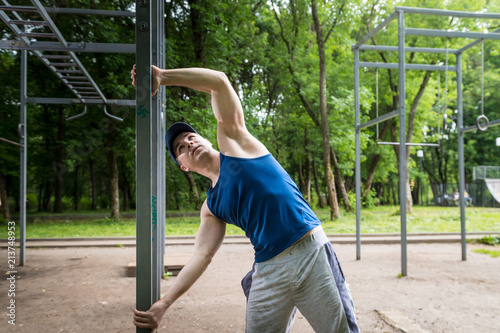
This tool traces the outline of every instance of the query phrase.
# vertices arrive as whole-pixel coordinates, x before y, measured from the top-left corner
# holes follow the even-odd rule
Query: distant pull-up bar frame
[[[416,70],[449,71],[457,72],[457,111],[459,166],[459,180],[461,225],[462,260],[466,260],[465,200],[464,196],[465,186],[464,163],[464,143],[463,134],[470,131],[478,130],[479,125],[463,128],[462,61],[462,53],[484,39],[495,40],[500,40],[500,28],[488,33],[481,32],[447,31],[442,30],[409,28],[405,27],[405,14],[418,14],[483,19],[500,19],[500,13],[476,13],[422,8],[396,7],[395,11],[355,44],[352,47],[354,55],[355,133],[355,146],[356,162],[355,166],[356,210],[356,259],[361,259],[360,225],[361,215],[361,162],[360,131],[365,128],[399,116],[399,142],[382,142],[378,144],[399,145],[399,198],[406,198],[406,177],[407,173],[406,152],[406,146],[439,146],[439,144],[425,143],[406,143],[406,136],[405,77],[407,69]],[[399,109],[360,125],[360,103],[359,68],[371,68],[377,68],[398,69]],[[452,38],[467,38],[478,39],[459,49],[412,47],[405,47],[405,35],[441,37]],[[407,64],[405,58],[405,52],[417,52],[451,54],[456,55],[456,66],[447,66],[416,64]],[[362,45],[397,18],[398,22],[398,46],[372,45]],[[360,62],[359,51],[381,51],[398,52],[398,63]],[[401,231],[401,271],[403,276],[407,276],[406,205],[406,200],[402,199],[400,203]],[[489,121],[488,127],[500,125],[500,120]]]

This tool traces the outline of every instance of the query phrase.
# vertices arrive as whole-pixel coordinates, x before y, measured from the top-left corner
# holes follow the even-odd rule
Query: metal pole
[[[20,100],[21,104],[20,111],[20,142],[21,146],[20,151],[20,214],[19,218],[20,224],[20,260],[19,265],[24,267],[26,256],[26,184],[27,162],[27,132],[26,128],[27,124],[26,108],[27,82],[27,51],[23,50],[21,53],[21,73]]]
[[[162,86],[152,100],[152,184],[153,208],[153,218],[152,222],[153,242],[152,252],[153,268],[153,300],[156,301],[161,297],[161,281],[163,273],[163,261],[162,238],[161,217],[165,215],[162,209],[164,199],[162,181],[163,183],[162,172],[161,157],[162,156],[161,143],[165,140],[162,136],[161,101],[161,95],[160,91],[165,89]],[[152,61],[154,66],[162,67],[161,52],[161,43],[163,36],[162,32],[160,28],[163,24],[163,5],[161,1],[152,1],[152,13],[155,13],[152,17]]]
[[[403,11],[399,11],[398,22],[398,35],[399,57],[399,129],[400,145],[399,160],[400,164],[399,169],[400,191],[401,242],[401,261],[402,267],[401,272],[402,276],[407,276],[407,255],[406,222],[406,182],[407,174],[406,151],[406,118],[405,95],[405,15]]]
[[[152,221],[153,213],[156,209],[156,198],[153,197],[152,188],[152,139],[153,131],[152,126],[153,114],[151,90],[151,75],[152,53],[151,28],[152,14],[151,1],[136,0],[136,57],[137,73],[136,80],[137,84],[136,91],[137,104],[136,109],[136,218],[136,306],[139,311],[147,311],[154,302],[152,283],[153,279],[152,250]],[[150,332],[150,330],[137,328],[137,333]]]
[[[456,55],[457,79],[457,95],[458,117],[458,138],[459,170],[459,195],[461,219],[461,236],[462,258],[463,262],[467,259],[466,248],[466,232],[465,209],[465,199],[464,195],[465,187],[464,160],[464,134],[462,130],[463,126],[463,113],[462,78],[462,56],[460,53]]]
[[[361,171],[360,160],[361,156],[360,151],[360,129],[358,128],[360,123],[360,107],[359,84],[359,50],[354,47],[354,83],[355,105],[355,176],[356,198],[356,260],[361,260],[360,224],[361,212],[361,194],[360,196],[361,188]]]
[[[420,201],[422,207],[423,205],[423,185],[422,168],[422,157],[420,157]]]

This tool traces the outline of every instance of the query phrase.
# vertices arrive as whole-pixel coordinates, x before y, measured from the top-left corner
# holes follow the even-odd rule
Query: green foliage
[[[208,67],[225,72],[241,98],[248,130],[265,144],[299,186],[308,159],[314,162],[318,179],[319,194],[314,193],[315,200],[326,193],[322,146],[323,134],[313,118],[319,118],[319,61],[316,33],[313,29],[310,1],[222,1],[165,1],[165,23],[166,67]],[[116,123],[116,144],[108,144],[112,127],[101,106],[89,106],[85,117],[66,123],[63,118],[83,112],[82,105],[38,105],[28,104],[28,198],[31,210],[52,211],[58,168],[62,170],[62,203],[64,211],[72,211],[76,199],[80,209],[92,209],[92,189],[95,189],[99,207],[109,207],[109,170],[107,155],[111,150],[117,153],[120,184],[120,203],[129,195],[129,206],[135,207],[135,113],[133,108],[109,107],[107,111],[125,119]],[[324,36],[332,29],[325,46],[327,90],[327,108],[331,146],[335,151],[351,204],[354,207],[354,93],[352,44],[384,19],[399,5],[471,11],[500,12],[498,1],[468,1],[416,0],[376,2],[358,1],[316,2]],[[456,183],[458,178],[457,145],[456,76],[448,74],[447,107],[444,111],[445,74],[433,73],[416,111],[412,142],[440,142],[440,148],[425,148],[422,174],[412,149],[409,164],[409,174],[411,181],[423,176],[424,183]],[[53,19],[68,42],[105,43],[134,43],[135,19],[53,14]],[[78,57],[108,99],[135,99],[135,89],[130,85],[129,72],[136,58],[133,54],[78,53]],[[216,123],[208,94],[177,87],[166,87],[165,122],[188,121],[216,146]],[[20,52],[0,50],[0,134],[9,140],[18,141]],[[398,161],[393,147],[377,145],[377,130],[374,126],[361,132],[361,176],[363,185],[368,178],[371,162],[379,156],[372,183],[379,189],[385,186],[382,203],[390,202],[388,188],[397,186]],[[481,111],[481,60],[479,44],[463,54],[464,122],[466,126],[474,124]],[[500,127],[492,127],[485,132],[465,134],[465,168],[467,183],[472,180],[472,168],[477,165],[498,165],[500,152],[493,142],[500,136]],[[485,113],[491,121],[497,119],[500,102],[496,92],[500,90],[500,45],[495,41],[485,41]],[[36,57],[28,56],[28,95],[46,97],[75,97]],[[492,20],[479,20],[410,14],[406,16],[406,26],[415,28],[472,31],[491,30],[497,23]],[[166,174],[167,209],[192,210],[196,201],[185,175],[167,157]],[[0,142],[0,170],[7,178],[9,202],[19,197],[19,148]],[[360,75],[361,123],[376,117],[375,70],[362,68]],[[397,98],[397,71],[379,69],[379,115],[395,110]],[[59,1],[47,1],[51,5],[100,9],[129,10],[134,6],[129,1],[108,0],[63,4]],[[425,71],[406,71],[406,106],[409,111],[424,76]],[[406,52],[406,61],[414,63],[445,63],[444,54]],[[407,36],[407,46],[446,47],[446,38]],[[373,38],[378,45],[397,45],[397,25],[392,23]],[[378,52],[361,52],[362,61],[397,62],[397,52],[386,52],[383,59]],[[378,136],[387,123],[388,129],[381,141],[392,141],[398,139],[397,118],[379,125]],[[208,180],[194,174],[196,190],[203,201]],[[374,207],[378,195],[373,188],[363,202],[363,207]],[[449,39],[449,48],[462,48],[470,40]],[[443,113],[447,113],[448,129],[441,131]],[[9,39],[11,34],[4,28],[0,32],[2,38]],[[455,57],[449,56],[449,65],[455,65]],[[311,109],[306,111],[305,100]]]
[[[499,245],[500,243],[500,236],[495,236],[487,235],[489,236],[484,236],[484,237],[477,240],[475,241],[478,243],[489,245]]]

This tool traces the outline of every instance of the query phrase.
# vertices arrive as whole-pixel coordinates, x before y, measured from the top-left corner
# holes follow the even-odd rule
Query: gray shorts
[[[242,286],[247,297],[246,326],[246,333],[268,333],[289,332],[293,323],[297,308],[304,316],[316,332],[359,332],[355,317],[355,311],[350,292],[345,282],[344,276],[332,247],[324,231],[321,230],[293,245],[278,255],[269,260],[259,263],[255,263],[253,268],[242,281]]]

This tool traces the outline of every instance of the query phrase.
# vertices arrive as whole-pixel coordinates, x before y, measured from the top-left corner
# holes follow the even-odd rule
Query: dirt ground
[[[362,260],[355,261],[355,245],[334,245],[352,292],[357,311],[358,321],[363,332],[400,332],[384,322],[375,309],[398,310],[427,332],[498,332],[500,323],[500,259],[473,252],[472,249],[486,246],[468,245],[467,260],[462,262],[460,244],[408,244],[408,277],[398,278],[401,268],[400,245],[362,245]],[[132,322],[132,312],[135,302],[135,278],[125,277],[125,268],[135,253],[135,248],[68,248],[64,249],[27,249],[27,265],[18,269],[15,291],[16,327],[8,324],[7,309],[9,284],[5,278],[0,281],[0,332],[135,332]],[[209,268],[196,284],[165,315],[158,332],[244,332],[245,312],[245,299],[240,286],[240,281],[250,268],[254,255],[250,245],[227,245],[222,246]],[[299,314],[292,329],[294,333],[313,332],[306,320]],[[167,248],[168,253],[192,253],[192,246],[172,246]],[[7,271],[7,252],[3,248],[0,253],[2,271]],[[175,277],[162,282],[163,292],[173,283]]]

